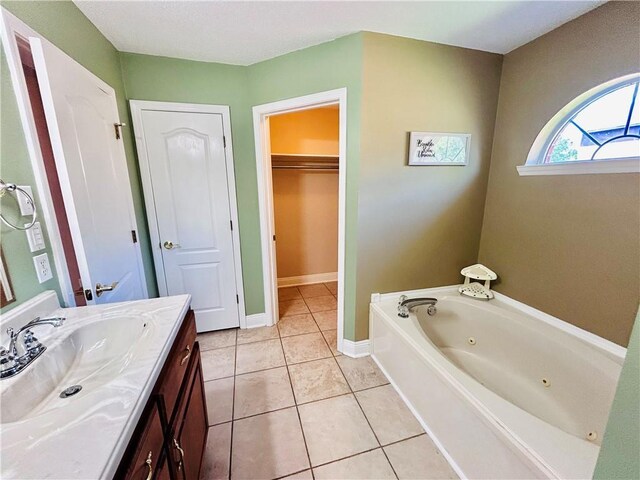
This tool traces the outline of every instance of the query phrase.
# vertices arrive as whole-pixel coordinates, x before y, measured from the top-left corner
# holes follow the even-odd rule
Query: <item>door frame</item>
[[[56,46],[2,7],[0,11],[1,18],[0,27],[0,34],[7,59],[12,84],[15,95],[37,190],[38,203],[45,221],[58,281],[63,299],[63,306],[76,307],[72,285],[54,206],[53,199],[49,186],[43,157],[26,82],[23,72],[16,36],[20,37],[27,41],[32,38]],[[113,88],[74,59],[64,53],[70,60],[79,65],[97,86],[117,99]],[[136,254],[143,296],[148,299],[148,290],[139,240],[135,244]],[[65,207],[74,245],[83,241],[78,235],[78,218]],[[133,228],[138,232],[137,222],[131,189],[129,188],[128,208]],[[56,139],[49,136],[55,159],[61,158],[62,146]],[[61,176],[60,183],[63,199],[68,199],[70,187]],[[88,271],[88,265],[76,254],[76,258],[81,273]],[[121,153],[125,159],[125,174],[129,180],[129,175],[124,144],[120,142]],[[44,95],[42,99],[46,111],[48,107],[47,100]],[[120,121],[116,106],[116,123]],[[87,301],[88,306],[95,301]],[[59,173],[61,167],[56,166]]]
[[[278,320],[278,292],[275,247],[274,237],[275,231],[273,196],[272,167],[270,153],[269,116],[300,111],[332,105],[339,105],[339,171],[338,240],[338,272],[337,349],[342,352],[344,337],[344,306],[346,223],[346,184],[347,166],[346,157],[347,135],[347,88],[341,88],[287,99],[253,107],[253,120],[259,204],[265,313],[265,325],[274,325]]]
[[[223,134],[225,138],[225,144],[224,148],[231,221],[233,225],[232,234],[233,256],[233,262],[238,300],[238,311],[240,328],[247,328],[244,298],[244,287],[242,271],[238,214],[231,127],[229,106],[155,101],[129,100],[136,146],[137,151],[150,236],[158,289],[161,296],[167,296],[166,278],[161,249],[161,242],[155,205],[155,201],[146,141],[144,134],[142,115],[143,111],[155,111],[212,114],[222,115]]]

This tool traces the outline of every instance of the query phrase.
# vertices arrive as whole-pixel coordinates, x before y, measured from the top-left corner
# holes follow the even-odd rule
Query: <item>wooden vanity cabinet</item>
[[[199,346],[196,341],[195,317],[192,310],[188,310],[170,353],[123,457],[115,477],[119,479],[147,480],[198,480],[208,431],[207,409],[202,374]],[[151,451],[151,465],[147,460]]]
[[[166,463],[166,452],[164,436],[164,430],[156,397],[147,406],[143,415],[143,419],[139,423],[134,434],[138,439],[134,444],[130,444],[127,450],[130,455],[130,459],[125,466],[121,465],[122,473],[123,478],[140,479],[146,479],[157,469],[157,465],[162,462]]]
[[[207,410],[201,366],[200,362],[195,362],[190,370],[187,388],[179,403],[177,414],[169,427],[169,433],[170,443],[167,448],[169,452],[169,462],[172,470],[176,472],[176,479],[183,480],[199,479],[201,463],[207,438],[208,426]],[[194,351],[199,353],[199,347],[197,343]]]

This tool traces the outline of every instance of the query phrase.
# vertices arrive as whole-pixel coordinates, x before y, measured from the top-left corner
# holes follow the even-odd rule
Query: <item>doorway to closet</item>
[[[333,349],[342,352],[344,342],[344,295],[346,148],[346,89],[338,89],[257,106],[253,109],[257,165],[264,286],[265,290],[265,325],[279,324],[279,328],[305,333],[309,330],[327,332],[324,336]]]
[[[332,347],[336,349],[339,185],[339,106],[337,104],[270,116],[270,137],[277,281],[278,293],[278,316],[280,328],[302,333],[317,332],[319,328]]]

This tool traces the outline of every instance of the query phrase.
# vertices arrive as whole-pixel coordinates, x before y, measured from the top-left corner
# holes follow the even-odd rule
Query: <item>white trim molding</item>
[[[584,174],[597,174],[634,173],[640,173],[640,158],[634,158],[630,159],[621,159],[603,160],[577,161],[560,163],[523,165],[516,167],[520,176],[559,175]]]
[[[327,91],[270,103],[253,107],[253,120],[256,160],[262,255],[265,312],[267,325],[276,324],[278,317],[278,310],[276,258],[274,237],[275,231],[273,208],[273,195],[269,127],[269,117],[273,115],[305,110],[332,105],[339,105],[339,190],[338,223],[337,324],[337,350],[343,352],[344,326],[344,271],[346,238],[345,234],[346,214],[346,183],[347,167],[346,156],[347,134],[347,88],[342,88],[334,90]]]
[[[226,142],[224,147],[231,221],[233,222],[232,236],[236,291],[238,298],[238,312],[240,328],[247,328],[247,318],[245,312],[244,287],[243,279],[236,189],[230,113],[230,106],[220,105],[195,104],[154,101],[129,100],[133,125],[147,215],[158,289],[161,296],[168,295],[165,277],[164,266],[160,249],[153,246],[160,244],[160,236],[156,213],[153,187],[151,179],[151,174],[143,128],[142,114],[143,110],[177,112],[218,114],[222,115],[223,132]]]
[[[343,339],[343,348],[342,353],[347,356],[354,358],[358,358],[367,356],[371,354],[371,343],[369,339],[360,341],[354,341],[346,339]]]
[[[278,287],[295,286],[305,285],[337,281],[338,277],[338,272],[327,272],[329,273],[324,273],[304,275],[300,276],[286,277],[278,278]]]
[[[546,124],[538,134],[528,154],[525,164],[517,167],[519,176],[547,175],[588,174],[625,173],[640,173],[640,158],[620,159],[613,158],[584,161],[565,162],[556,164],[543,164],[544,157],[558,134],[572,118],[591,103],[613,91],[618,89],[627,84],[631,84],[640,80],[640,73],[633,73],[603,83],[579,95],[558,111]]]
[[[256,328],[260,327],[267,326],[267,315],[264,313],[259,313],[257,314],[246,315],[246,320],[244,328]]]

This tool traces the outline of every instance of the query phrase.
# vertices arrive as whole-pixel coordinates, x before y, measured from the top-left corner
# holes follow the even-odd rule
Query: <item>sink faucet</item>
[[[398,316],[402,318],[408,318],[410,310],[418,306],[424,305],[428,305],[427,314],[431,316],[435,315],[437,311],[436,307],[437,299],[429,297],[421,298],[409,298],[405,295],[401,295],[399,299],[398,308]]]
[[[9,344],[8,348],[0,347],[0,379],[10,377],[15,375],[25,368],[46,350],[46,346],[40,343],[33,333],[31,329],[43,325],[51,325],[55,327],[61,326],[66,319],[63,317],[56,317],[44,318],[37,317],[20,328],[15,333],[13,328],[6,329],[9,336]],[[20,335],[24,332],[22,342],[18,342]]]

